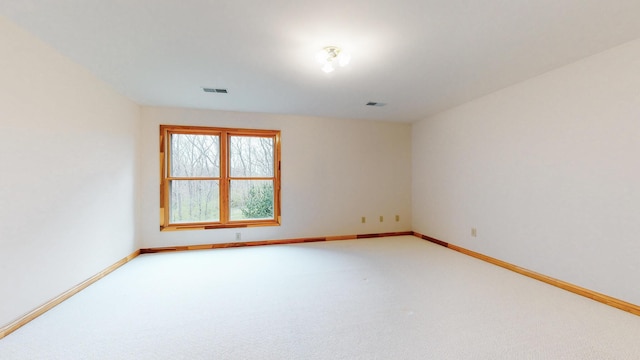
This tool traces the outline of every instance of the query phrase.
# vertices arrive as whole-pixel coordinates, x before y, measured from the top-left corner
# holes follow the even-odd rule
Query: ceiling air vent
[[[369,102],[365,104],[368,106],[374,106],[381,107],[386,105],[385,103],[375,102],[369,101]]]
[[[220,93],[227,94],[228,92],[228,90],[227,89],[213,88],[206,88],[207,87],[203,88],[204,93],[205,92],[212,93]]]

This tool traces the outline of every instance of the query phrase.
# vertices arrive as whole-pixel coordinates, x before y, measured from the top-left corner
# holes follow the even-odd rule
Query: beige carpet
[[[64,303],[0,341],[0,359],[403,359],[640,359],[640,317],[592,301],[410,236],[389,238],[142,255]]]

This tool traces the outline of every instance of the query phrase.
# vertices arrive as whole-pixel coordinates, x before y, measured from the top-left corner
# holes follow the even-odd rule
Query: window
[[[160,149],[161,173],[160,206],[161,230],[204,229],[231,227],[264,226],[280,225],[280,132],[273,130],[255,130],[161,125],[160,130]]]

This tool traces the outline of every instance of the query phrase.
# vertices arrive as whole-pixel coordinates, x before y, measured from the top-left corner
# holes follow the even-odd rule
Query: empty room
[[[636,0],[497,1],[443,0],[360,1],[94,0],[0,1],[0,359],[640,359],[640,3]]]

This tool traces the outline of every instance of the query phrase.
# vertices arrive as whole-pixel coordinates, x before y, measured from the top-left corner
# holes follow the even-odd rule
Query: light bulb
[[[343,67],[349,64],[351,57],[350,55],[342,52],[338,54],[338,64],[342,67]]]
[[[322,50],[317,53],[315,57],[317,62],[321,64],[324,64],[328,62],[329,61],[329,57],[327,52],[326,50]]]
[[[332,63],[330,62],[326,62],[324,66],[322,67],[322,71],[324,71],[326,73],[330,73],[334,71],[335,69]]]

